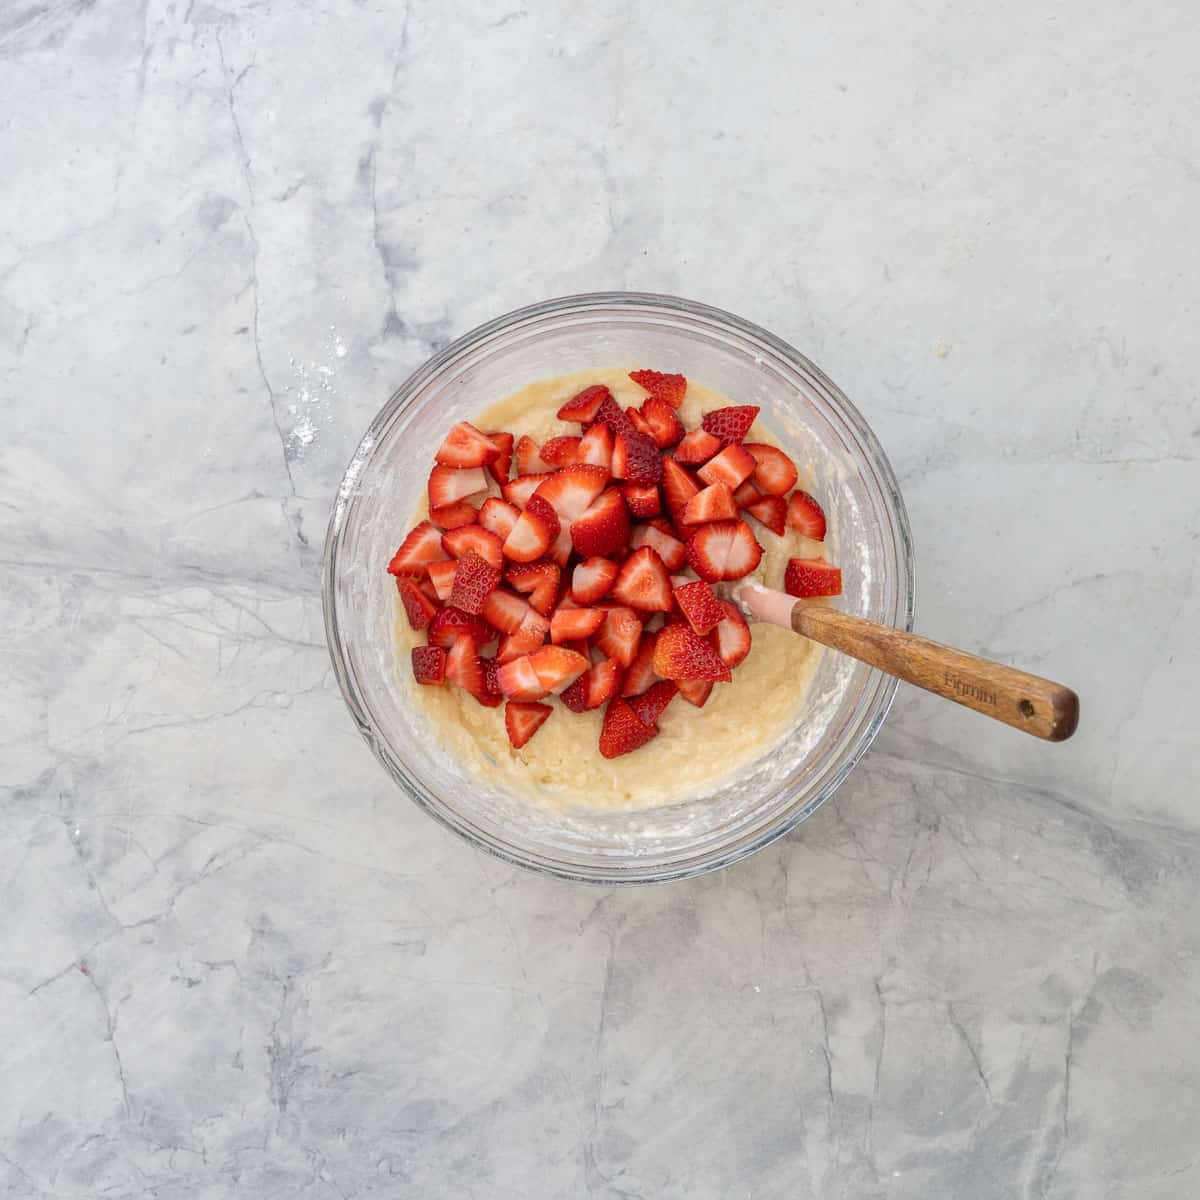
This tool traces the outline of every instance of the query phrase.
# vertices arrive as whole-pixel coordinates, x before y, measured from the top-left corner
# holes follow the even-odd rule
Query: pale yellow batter
[[[604,708],[577,714],[552,699],[553,714],[521,750],[513,750],[505,732],[503,704],[489,710],[457,687],[417,686],[411,675],[410,649],[425,639],[411,629],[396,598],[397,677],[416,705],[426,710],[438,737],[454,761],[543,805],[630,809],[662,806],[704,791],[760,756],[788,733],[817,664],[821,647],[779,627],[752,624],[753,648],[728,683],[716,683],[706,706],[698,709],[677,697],[659,719],[659,735],[643,748],[609,761],[597,749]],[[555,435],[578,434],[579,425],[560,422],[554,414],[565,401],[591,383],[605,383],[623,407],[641,404],[647,394],[621,369],[599,369],[534,382],[482,412],[474,422],[479,428],[531,435],[541,444]],[[782,538],[747,517],[765,553],[753,578],[780,589],[789,557],[824,557],[824,545],[789,531]],[[732,402],[690,380],[680,417],[687,429],[697,428],[704,413]],[[779,444],[758,422],[745,440]],[[820,497],[819,481],[807,478],[801,462],[799,485]]]

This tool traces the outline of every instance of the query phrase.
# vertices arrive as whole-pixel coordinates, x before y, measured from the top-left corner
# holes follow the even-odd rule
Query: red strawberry
[[[602,423],[596,423],[586,432],[580,440],[575,459],[576,464],[595,465],[603,468],[606,473],[610,473],[613,444],[613,435],[609,425]]]
[[[473,551],[493,566],[499,568],[502,561],[502,543],[499,537],[477,524],[458,527],[448,531],[442,537],[442,548],[454,558],[461,558]]]
[[[654,649],[658,636],[658,632],[648,632],[642,636],[635,656],[626,673],[622,694],[627,697],[638,695],[647,690],[658,678],[652,664]]]
[[[604,717],[599,743],[599,749],[602,756],[611,759],[637,749],[656,736],[657,730],[643,724],[625,699],[614,698],[609,704]]]
[[[575,566],[572,576],[571,585],[571,597],[577,604],[588,605],[608,594],[620,570],[618,564],[604,557],[591,557]]]
[[[651,484],[638,484],[626,483],[621,486],[621,491],[631,515],[638,518],[653,517],[661,512],[661,500],[658,486]]]
[[[521,475],[502,486],[502,492],[506,501],[521,510],[525,508],[529,498],[541,485],[548,477],[546,473]]]
[[[420,684],[439,684],[444,681],[445,675],[446,652],[438,646],[414,646],[411,651],[412,667],[415,680]]]
[[[496,588],[487,595],[482,608],[482,615],[490,625],[506,634],[516,633],[527,615],[531,610],[531,606],[523,599],[501,588]]]
[[[821,505],[807,492],[797,489],[790,498],[787,519],[789,525],[805,536],[818,541],[823,541],[826,534],[826,517]]]
[[[437,561],[445,557],[441,544],[442,532],[429,521],[421,521],[407,536],[389,563],[387,570],[394,575],[420,576],[424,574],[429,563]]]
[[[485,645],[495,639],[498,634],[480,616],[469,614],[450,606],[445,606],[433,617],[427,628],[427,637],[430,644],[450,649],[461,635],[467,635],[478,646]]]
[[[759,411],[758,406],[746,406],[731,406],[712,411],[704,415],[701,423],[704,430],[720,438],[727,445],[731,443],[740,443],[749,431]]]
[[[576,436],[560,436],[551,439],[541,448],[540,457],[543,463],[554,466],[564,466],[571,465],[576,462],[581,438]]]
[[[744,449],[751,453],[757,463],[754,475],[756,485],[765,495],[776,496],[783,496],[795,486],[798,474],[795,464],[782,450],[770,445],[759,443],[744,443]]]
[[[512,434],[507,432],[499,432],[488,435],[492,442],[497,446],[499,453],[495,461],[489,465],[488,470],[497,483],[502,486],[508,481],[513,455],[514,438]]]
[[[786,532],[786,524],[787,504],[781,496],[771,495],[762,497],[745,507],[745,511],[753,516],[774,533],[781,536]]]
[[[520,701],[538,700],[547,695],[549,691],[542,685],[532,661],[531,655],[527,654],[500,663],[497,670],[496,681],[502,696]]]
[[[471,549],[459,559],[449,603],[462,611],[477,615],[482,614],[486,599],[496,588],[500,579],[500,570]]]
[[[587,680],[589,671],[579,677],[560,694],[560,699],[569,710],[575,713],[580,713],[587,710]]]
[[[656,644],[653,662],[654,670],[665,679],[702,679],[727,681],[731,679],[730,669],[719,657],[713,647],[683,622],[674,622],[667,625],[660,633]]]
[[[604,492],[582,515],[575,519],[570,528],[570,537],[575,550],[585,558],[612,556],[624,549],[630,538],[630,522],[625,503],[619,490],[613,488]]]
[[[437,463],[454,468],[474,468],[491,464],[500,456],[501,448],[486,435],[468,422],[462,421],[453,426],[438,450],[435,457]]]
[[[482,663],[479,657],[475,640],[469,636],[459,636],[447,653],[445,671],[447,681],[454,683],[473,695],[485,694],[485,683]]]
[[[732,489],[736,488],[755,471],[756,459],[740,445],[731,444],[698,470],[699,478],[708,484],[723,482]]]
[[[727,484],[718,482],[703,489],[689,501],[683,513],[682,520],[685,525],[697,525],[718,520],[737,519],[738,509],[733,496],[733,492]]]
[[[514,562],[528,563],[542,557],[556,540],[560,528],[559,519],[553,508],[535,493],[529,497],[524,510],[503,544],[503,555]]]
[[[539,498],[547,502],[562,523],[569,524],[581,516],[594,502],[604,489],[608,479],[607,472],[600,466],[576,464],[559,470],[544,478],[536,493]]]
[[[703,636],[719,625],[724,618],[721,604],[710,585],[702,581],[687,583],[674,589],[674,596],[676,603],[692,628],[698,635]]]
[[[530,608],[517,631],[504,637],[500,644],[496,657],[498,663],[503,664],[533,652],[543,645],[549,629],[549,621],[543,616]]]
[[[821,559],[805,559],[793,558],[788,561],[785,571],[785,591],[791,595],[804,598],[811,597],[840,595],[842,591],[841,569]]]
[[[559,408],[557,415],[558,419],[586,424],[596,419],[597,412],[603,402],[612,396],[607,386],[597,384],[584,389]]]
[[[550,716],[553,710],[550,706],[541,703],[514,701],[510,700],[505,707],[505,727],[510,742],[514,749],[520,749],[527,743]]]
[[[687,542],[687,560],[700,577],[708,582],[739,579],[756,569],[762,556],[762,550],[749,526],[742,520],[714,522],[700,526]]]
[[[686,393],[687,381],[682,374],[668,374],[652,370],[639,370],[629,373],[629,378],[650,393],[652,397],[659,398],[673,409],[678,409],[682,403]]]
[[[538,679],[548,694],[558,694],[589,668],[591,664],[585,656],[561,646],[547,645],[533,652],[529,657]]]
[[[652,546],[645,545],[633,552],[624,562],[612,591],[613,598],[621,603],[637,610],[651,612],[656,611],[669,612],[673,606],[668,571],[662,559]]]
[[[631,406],[626,408],[626,413],[637,432],[638,432],[654,441],[652,428],[642,413],[636,408]]]
[[[752,641],[748,625],[738,607],[729,601],[721,601],[720,606],[723,611],[723,617],[712,632],[710,640],[720,657],[731,669],[737,667],[750,652]]]
[[[587,640],[577,639],[564,641],[560,643],[564,648],[575,651],[580,654],[590,662],[592,661],[591,649],[590,644]],[[606,611],[603,615],[607,615]]]
[[[677,462],[690,465],[699,465],[705,463],[722,449],[722,440],[701,428],[687,433],[675,448],[673,456]]]
[[[538,473],[545,467],[540,458],[540,447],[534,439],[527,435],[523,435],[517,440],[515,451],[518,475]]]
[[[546,554],[547,558],[561,568],[566,568],[572,552],[571,531],[569,525],[562,525],[554,542]]]
[[[428,568],[429,578],[433,586],[439,601],[444,604],[448,601],[453,587],[454,578],[457,572],[457,560],[449,559],[429,564]]]
[[[645,692],[632,698],[628,703],[640,721],[649,728],[657,729],[657,722],[663,712],[679,690],[675,681],[663,680],[654,684]]]
[[[545,617],[549,617],[557,602],[562,570],[556,565],[547,561],[528,565],[510,568],[506,576],[508,582],[520,593],[529,595],[529,602],[535,611]]]
[[[617,434],[614,443],[611,468],[614,477],[633,483],[646,484],[657,484],[663,479],[663,467],[662,460],[653,439],[634,430]]]
[[[712,691],[714,685],[712,680],[681,680],[677,682],[679,695],[689,703],[697,707],[703,707]]]
[[[499,688],[497,680],[498,664],[494,658],[481,658],[481,665],[483,669],[484,685],[480,693],[475,694],[475,698],[482,706],[491,708],[499,706],[504,700]]]
[[[739,509],[747,508],[761,498],[761,494],[751,478],[746,480],[734,490],[734,499]]]
[[[520,510],[505,500],[495,497],[489,497],[483,503],[478,512],[478,523],[484,528],[498,537],[502,543],[507,537],[520,515]]]
[[[395,579],[398,592],[411,627],[415,630],[420,630],[426,627],[437,611],[438,607],[409,577],[397,576]]]
[[[685,431],[674,410],[664,399],[652,395],[642,406],[641,413],[650,435],[660,450],[673,446],[683,438]]]
[[[638,525],[631,540],[631,547],[636,550],[648,545],[656,552],[668,571],[677,570],[683,565],[686,559],[686,546],[671,533],[664,532],[657,524]]]
[[[443,530],[449,530],[473,523],[477,520],[478,512],[473,506],[464,501],[460,501],[449,505],[431,510],[429,516],[431,522]]]
[[[423,579],[416,580],[418,588],[425,596],[436,604],[441,604],[443,599],[433,581],[432,577],[427,577]],[[444,566],[449,566],[456,570],[456,564],[452,562],[441,562],[430,564],[428,569]],[[452,586],[452,576],[450,582]]]
[[[615,607],[609,610],[604,623],[594,638],[595,645],[606,657],[614,658],[627,668],[635,658],[642,632],[642,622],[634,610],[627,607]]]
[[[598,708],[619,693],[623,676],[623,668],[617,660],[609,658],[601,661],[592,666],[582,678],[586,679],[587,698],[586,709]]]
[[[679,524],[688,501],[701,490],[699,486],[689,472],[672,459],[663,459],[663,494],[667,509]]]
[[[556,644],[570,641],[590,638],[604,622],[607,614],[600,609],[572,607],[568,608],[560,607],[554,612],[550,626],[551,641]]]
[[[626,413],[609,393],[602,401],[595,414],[593,419],[609,426],[614,436],[624,433],[632,433],[637,431]]]
[[[448,466],[438,465],[433,468],[428,481],[428,502],[431,510],[455,503],[485,489],[487,485],[487,476],[481,468],[456,469]]]

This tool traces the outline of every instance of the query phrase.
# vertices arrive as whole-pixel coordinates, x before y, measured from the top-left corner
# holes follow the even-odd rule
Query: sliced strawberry
[[[439,605],[443,602],[443,598],[440,594],[431,577],[427,576],[426,578],[416,580],[419,590],[430,600]],[[456,570],[456,563],[445,561],[429,564],[428,570],[446,565]]]
[[[689,501],[682,515],[682,520],[685,525],[697,525],[718,520],[736,519],[739,514],[731,488],[725,483],[718,482],[703,489]]]
[[[522,598],[501,588],[496,588],[486,596],[481,613],[490,625],[506,634],[517,633],[532,607]]]
[[[691,627],[698,635],[703,636],[719,625],[724,617],[721,603],[708,583],[701,581],[687,583],[674,589],[674,596],[676,603]]]
[[[575,566],[571,580],[571,597],[577,604],[588,605],[600,599],[609,592],[619,572],[619,564],[602,557],[591,557]]]
[[[624,433],[632,433],[637,431],[626,413],[609,393],[602,401],[597,410],[593,419],[609,426],[614,436]]]
[[[497,446],[499,453],[495,461],[490,464],[488,470],[498,485],[503,486],[508,480],[513,456],[514,438],[512,434],[507,432],[497,432],[488,435],[492,442]]]
[[[569,710],[575,713],[581,713],[587,710],[587,681],[590,671],[584,673],[560,693],[560,699]]]
[[[517,631],[504,637],[501,642],[496,655],[497,662],[501,664],[507,663],[535,651],[543,645],[549,629],[549,620],[530,608]]]
[[[476,522],[478,515],[476,508],[463,500],[455,503],[431,510],[429,516],[430,521],[443,530],[449,530]]]
[[[533,610],[545,617],[549,617],[557,602],[561,577],[561,569],[549,561],[509,568],[506,578],[516,591],[529,596],[529,602]]]
[[[672,622],[661,631],[656,644],[653,662],[654,670],[665,679],[705,679],[727,681],[731,679],[730,669],[720,658],[712,646],[683,622]]]
[[[699,465],[705,463],[721,450],[723,444],[720,438],[702,429],[698,429],[687,433],[675,448],[673,456],[677,462],[689,465]]]
[[[663,463],[653,439],[632,429],[628,432],[618,433],[615,439],[611,466],[613,477],[630,482],[642,484],[657,484],[663,479]]]
[[[427,628],[427,637],[430,644],[449,649],[453,646],[460,635],[467,635],[479,646],[485,645],[494,640],[498,634],[480,616],[469,614],[450,606],[445,606],[432,619]]]
[[[505,500],[522,511],[525,507],[529,498],[541,485],[548,477],[546,473],[536,473],[538,474],[521,475],[502,486],[502,490]]]
[[[546,704],[509,700],[505,706],[505,727],[510,742],[514,749],[520,749],[525,745],[552,714],[552,708]]]
[[[501,448],[487,435],[468,422],[462,421],[454,425],[437,451],[435,458],[437,463],[454,468],[474,468],[491,464],[500,456]]]
[[[428,481],[428,502],[431,510],[459,502],[476,493],[485,490],[487,485],[487,476],[481,468],[456,469],[448,466],[438,465],[433,468]]]
[[[696,707],[703,707],[710,695],[714,685],[712,680],[681,680],[677,681],[679,696]]]
[[[454,578],[457,572],[457,561],[453,559],[448,559],[429,564],[428,569],[429,577],[440,603],[448,602],[453,586]]]
[[[754,517],[774,533],[781,536],[786,532],[786,525],[787,503],[781,496],[771,495],[761,497],[756,501],[745,506],[745,511]]]
[[[605,712],[599,743],[599,749],[602,756],[608,759],[615,758],[643,746],[657,734],[657,730],[642,723],[626,700],[614,697]]]
[[[590,644],[587,640],[577,639],[564,641],[560,644],[565,648],[576,652],[580,654],[590,662],[592,661],[591,649]],[[606,616],[607,612],[602,615]]]
[[[787,517],[788,524],[806,537],[822,542],[826,534],[826,519],[824,511],[818,501],[807,492],[797,489],[790,498]]]
[[[560,530],[559,518],[550,504],[535,493],[529,497],[524,510],[503,544],[503,555],[510,560],[519,563],[529,563],[541,558],[553,544]]]
[[[734,490],[755,471],[756,459],[740,445],[731,444],[698,470],[698,477],[707,484],[722,482]]]
[[[544,478],[535,494],[553,509],[562,523],[569,524],[582,516],[602,492],[608,481],[608,474],[601,466],[576,464],[559,470]]]
[[[723,601],[719,604],[724,614],[710,636],[710,640],[720,657],[731,669],[737,667],[747,656],[751,648],[752,640],[749,626],[737,606],[728,601]]]
[[[483,668],[475,640],[469,636],[459,636],[447,653],[445,671],[447,681],[456,684],[472,695],[484,694],[485,683]]]
[[[592,665],[585,656],[561,646],[546,645],[530,654],[530,660],[539,681],[548,694],[559,694]]]
[[[751,453],[757,464],[754,473],[754,478],[757,486],[765,495],[783,496],[795,486],[798,474],[795,464],[783,451],[774,446],[760,443],[744,443],[744,449]]]
[[[520,515],[520,510],[512,504],[498,497],[489,497],[483,503],[478,512],[478,524],[498,537],[502,543],[507,537]]]
[[[445,555],[441,545],[442,532],[429,521],[421,521],[407,536],[389,563],[387,571],[394,575],[420,576],[424,574],[429,563],[443,559]]]
[[[613,435],[609,425],[602,423],[595,423],[581,438],[577,449],[575,463],[583,465],[593,465],[602,467],[608,474],[611,470],[611,463],[613,444]]]
[[[652,685],[646,692],[629,699],[630,706],[640,721],[649,728],[657,729],[657,722],[663,712],[679,690],[675,681],[662,680]]]
[[[586,424],[596,419],[597,413],[602,403],[612,397],[609,389],[604,385],[596,384],[584,389],[559,408],[557,412],[558,419]]]
[[[712,411],[704,415],[701,423],[704,430],[720,438],[724,444],[739,443],[743,440],[753,423],[759,411],[757,406],[731,406]]]
[[[578,459],[578,450],[581,440],[579,436],[560,436],[551,439],[541,448],[540,457],[543,463],[553,466],[566,466],[574,464]]]
[[[660,397],[652,395],[643,405],[641,410],[648,432],[660,450],[672,447],[684,437],[685,431],[672,406]]]
[[[497,566],[485,560],[474,550],[470,550],[459,559],[449,603],[462,611],[477,615],[482,614],[487,597],[495,590],[500,580],[500,572]]]
[[[612,556],[623,550],[630,539],[630,524],[628,512],[620,491],[611,487],[601,495],[582,515],[575,519],[570,528],[570,537],[575,550],[585,558]]]
[[[674,460],[669,458],[663,460],[663,494],[667,509],[679,524],[688,501],[701,490],[692,475]]]
[[[637,518],[645,518],[655,516],[661,512],[661,499],[659,489],[655,484],[621,484],[621,491],[631,515]]]
[[[635,407],[629,406],[626,410],[627,415],[636,430],[653,441],[654,440],[652,427],[642,413]]]
[[[446,652],[438,646],[414,646],[411,652],[412,667],[415,680],[420,684],[440,684],[444,681],[445,675]]]
[[[395,579],[398,592],[411,628],[418,630],[425,628],[438,610],[438,605],[425,594],[410,577],[398,576]]]
[[[785,571],[785,591],[794,596],[801,597],[836,596],[842,593],[841,569],[821,559],[805,559],[793,558],[788,561]]]
[[[620,663],[615,659],[607,658],[593,665],[581,678],[585,680],[586,696],[586,709],[595,709],[606,703],[620,691],[624,671]]]
[[[649,392],[651,396],[663,400],[671,409],[678,409],[682,403],[686,394],[687,382],[685,376],[678,374],[668,374],[652,370],[640,370],[629,373],[629,378]]]
[[[671,533],[664,532],[658,524],[645,524],[637,527],[631,540],[631,546],[636,550],[648,546],[656,552],[668,571],[679,569],[686,560],[686,545]]]
[[[481,658],[481,664],[483,669],[484,685],[480,693],[475,694],[475,699],[484,707],[496,707],[504,701],[497,682],[498,662],[493,658]]]
[[[635,656],[627,670],[621,695],[628,697],[638,695],[645,691],[659,678],[653,667],[653,655],[658,632],[647,632],[642,636]]]
[[[722,580],[732,580],[742,578],[756,568],[762,556],[762,550],[749,526],[743,520],[714,522],[700,526],[691,536],[687,544],[687,558],[690,565],[702,579],[710,583]]]
[[[586,640],[596,633],[608,615],[600,609],[581,607],[564,608],[560,606],[553,614],[550,626],[551,641],[557,644],[577,640]]]
[[[652,612],[656,611],[669,612],[672,608],[672,597],[668,570],[658,553],[651,545],[644,545],[635,551],[625,560],[612,590],[612,597],[622,604],[641,611]]]
[[[497,659],[500,664],[497,670],[496,681],[502,695],[510,699],[521,701],[538,700],[548,694],[548,689],[543,686],[539,678],[530,654],[525,654],[508,661],[501,661],[498,654]]]
[[[502,561],[502,543],[500,538],[480,525],[474,524],[459,527],[448,531],[442,536],[442,547],[448,554],[457,559],[473,552],[498,569]]]
[[[607,657],[615,659],[627,668],[636,656],[642,632],[642,623],[636,612],[631,608],[620,606],[609,610],[604,623],[594,638],[596,648]]]
[[[545,464],[541,461],[539,444],[529,435],[522,435],[517,441],[515,449],[515,458],[517,466],[518,475],[532,474],[544,471]]]
[[[547,552],[546,557],[564,570],[568,564],[573,548],[571,537],[571,530],[569,526],[564,524],[560,528],[555,540],[551,547]]]
[[[761,498],[761,494],[750,477],[734,490],[734,499],[739,509],[747,508]]]

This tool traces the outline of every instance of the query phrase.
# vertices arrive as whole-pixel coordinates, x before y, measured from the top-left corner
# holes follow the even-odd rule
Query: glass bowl
[[[365,740],[402,790],[431,815],[472,843],[510,862],[574,880],[619,884],[687,877],[730,864],[789,832],[831,796],[874,739],[892,702],[897,681],[835,652],[825,651],[794,725],[776,747],[710,793],[658,808],[633,811],[594,810],[581,803],[553,812],[483,783],[444,754],[402,678],[393,642],[395,587],[385,565],[411,524],[436,449],[448,428],[538,378],[615,365],[682,373],[737,402],[761,406],[761,418],[819,487],[828,515],[831,558],[843,568],[844,609],[908,630],[913,623],[914,565],[906,513],[892,469],[870,428],[840,390],[804,356],[770,333],[729,313],[675,297],[619,292],[566,297],[523,308],[479,327],[440,351],[403,383],[372,421],[341,481],[326,539],[323,587],[325,624],[333,665],[346,702]]]

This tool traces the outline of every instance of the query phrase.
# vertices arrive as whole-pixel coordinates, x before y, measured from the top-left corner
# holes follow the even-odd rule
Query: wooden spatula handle
[[[1078,698],[1072,690],[1058,683],[920,637],[824,606],[798,602],[791,611],[791,625],[794,631],[872,665],[892,675],[1031,734],[1054,742],[1070,738],[1078,722]]]

